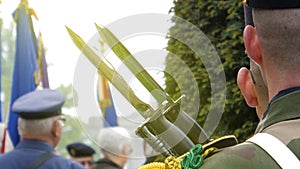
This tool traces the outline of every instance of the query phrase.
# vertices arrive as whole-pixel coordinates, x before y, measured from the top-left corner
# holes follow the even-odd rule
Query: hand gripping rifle
[[[166,155],[179,156],[189,151],[195,144],[202,143],[210,140],[206,133],[198,123],[185,112],[180,109],[180,105],[182,97],[174,101],[160,86],[141,65],[118,39],[105,27],[96,25],[97,30],[104,41],[144,86],[148,90],[158,103],[158,109],[154,110],[151,106],[138,98],[126,82],[116,70],[107,65],[108,61],[99,57],[82,39],[82,38],[72,31],[70,28],[66,27],[69,34],[75,44],[97,69],[99,73],[105,77],[126,99],[144,118],[145,120],[136,130],[136,134],[142,138],[158,152]]]

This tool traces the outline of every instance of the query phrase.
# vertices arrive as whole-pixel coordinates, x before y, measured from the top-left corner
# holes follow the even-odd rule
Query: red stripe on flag
[[[6,136],[7,128],[4,128],[3,137],[2,142],[1,153],[2,155],[5,151],[5,148],[6,144],[5,146],[6,140]]]

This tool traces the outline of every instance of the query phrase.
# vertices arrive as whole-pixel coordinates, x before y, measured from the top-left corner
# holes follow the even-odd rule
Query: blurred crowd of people
[[[18,128],[21,138],[21,140],[15,148],[7,149],[0,157],[1,168],[5,169],[36,168],[40,166],[51,168],[77,169],[84,168],[89,169],[93,168],[110,169],[121,169],[125,167],[129,155],[132,151],[132,144],[130,140],[130,135],[127,129],[118,126],[112,127],[106,127],[100,130],[98,138],[98,144],[103,157],[96,161],[94,156],[96,152],[91,146],[80,142],[69,143],[66,148],[70,158],[63,157],[54,149],[58,144],[62,134],[62,128],[65,122],[61,109],[64,103],[65,99],[63,94],[56,90],[44,89],[27,93],[16,100],[13,105],[13,111],[19,115]],[[5,131],[5,125],[1,125],[1,140],[5,140],[7,134]],[[5,146],[4,142],[2,142],[1,147]]]

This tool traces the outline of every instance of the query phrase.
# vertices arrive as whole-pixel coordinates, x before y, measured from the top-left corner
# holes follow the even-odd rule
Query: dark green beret
[[[295,8],[299,8],[300,6],[300,1],[298,0],[246,0],[246,4],[253,8],[268,9],[282,9]]]
[[[44,90],[36,90],[28,93],[20,97],[13,103],[12,107],[12,111],[17,114],[22,118],[27,119],[40,119],[61,115],[61,109],[63,105],[65,100],[64,95],[60,92],[56,90],[46,89],[42,89]]]
[[[67,145],[66,150],[67,148],[67,150],[70,155],[70,156],[75,157],[84,157],[91,156],[96,153],[95,152],[94,149],[89,146],[85,144],[81,143],[77,142],[79,143],[74,143]]]

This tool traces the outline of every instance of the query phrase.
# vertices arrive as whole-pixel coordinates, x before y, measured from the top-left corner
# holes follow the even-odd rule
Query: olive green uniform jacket
[[[292,90],[289,89],[281,92],[271,101],[265,113],[263,118],[258,127],[256,132],[268,133],[274,136],[280,140],[300,159],[300,92],[299,87],[297,89],[293,88]],[[213,168],[224,169],[280,169],[279,165],[263,150],[255,144],[249,142],[245,142],[225,149],[215,154],[204,160],[204,162],[200,169],[211,169]],[[286,161],[287,163],[290,161]]]

